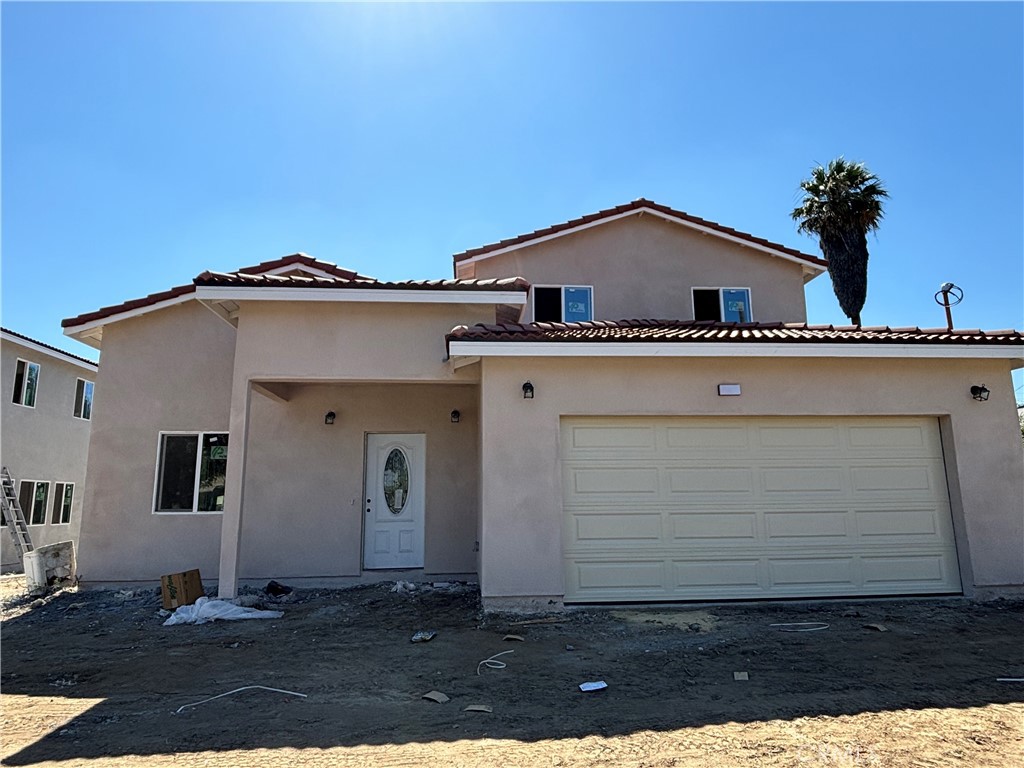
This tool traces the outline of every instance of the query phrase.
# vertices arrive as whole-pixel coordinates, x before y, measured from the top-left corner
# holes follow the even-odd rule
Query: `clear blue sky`
[[[957,282],[967,295],[954,316],[959,327],[1024,328],[1024,5],[1017,3],[410,5],[107,3],[4,3],[2,7],[2,323],[15,330],[87,355],[93,352],[60,334],[60,319],[189,281],[204,269],[229,270],[300,250],[386,280],[451,276],[450,254],[642,196],[816,254],[817,242],[797,234],[789,215],[810,166],[840,155],[867,163],[892,192],[882,229],[872,240],[865,324],[939,326],[945,318],[931,297],[944,280]],[[807,288],[810,322],[845,324],[826,275]]]

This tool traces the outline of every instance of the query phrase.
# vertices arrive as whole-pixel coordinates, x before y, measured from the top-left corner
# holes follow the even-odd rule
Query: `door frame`
[[[402,570],[422,570],[425,566],[427,501],[426,490],[426,431],[373,430],[364,432],[363,448],[362,493],[360,499],[359,512],[361,520],[360,561],[360,572],[371,571]],[[417,566],[386,568],[367,568],[366,562],[367,529],[369,524],[368,515],[364,512],[368,492],[369,442],[371,436],[402,436],[409,436],[420,435],[423,440],[422,465],[423,473],[423,502],[422,517],[420,524],[422,531],[422,554],[423,565]],[[410,468],[410,481],[412,478],[414,463]]]

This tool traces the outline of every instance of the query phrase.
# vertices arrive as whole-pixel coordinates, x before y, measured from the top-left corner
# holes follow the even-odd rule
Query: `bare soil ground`
[[[476,590],[467,586],[394,594],[386,584],[339,590],[301,591],[280,600],[258,598],[285,613],[280,619],[163,627],[156,591],[65,591],[37,601],[14,593],[5,596],[2,629],[2,761],[4,765],[127,766],[478,766],[1024,766],[1024,684],[996,680],[1024,677],[1024,603],[1015,601],[917,600],[642,608],[590,608],[523,625],[524,617],[482,615]],[[305,693],[303,698],[255,689],[175,712],[178,708],[247,684]],[[828,622],[823,631],[786,632],[774,622]],[[480,661],[503,651],[504,669],[477,668]],[[604,691],[582,693],[580,682],[606,680]],[[411,643],[414,631],[436,630],[431,642]],[[442,705],[420,698],[433,689],[451,699]],[[470,704],[488,704],[491,713],[463,711]]]

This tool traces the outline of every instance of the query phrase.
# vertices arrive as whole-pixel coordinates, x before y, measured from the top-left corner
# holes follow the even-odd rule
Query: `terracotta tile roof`
[[[30,343],[53,351],[67,357],[72,358],[93,367],[97,367],[98,363],[94,360],[91,360],[43,342],[6,328],[0,328],[3,333],[11,336],[18,340],[22,340]]]
[[[486,245],[464,251],[453,256],[455,263],[511,246],[523,244],[533,240],[566,231],[577,227],[631,211],[646,208],[704,227],[781,252],[820,267],[827,267],[827,261],[823,259],[777,243],[665,206],[643,198],[631,202],[531,232]]]
[[[730,323],[706,321],[626,320],[577,323],[547,323],[457,326],[446,337],[447,341],[474,342],[627,343],[756,343],[921,344],[1024,345],[1024,333],[1011,329],[990,331],[940,328],[923,329],[916,327],[893,328],[886,326],[867,327],[773,323]]]
[[[331,262],[321,261],[303,253],[296,253],[276,260],[264,262],[256,265],[235,270],[235,272],[251,274],[265,273],[282,267],[297,266],[304,266],[316,269],[344,279],[358,279],[371,280],[375,279],[339,266]]]
[[[164,301],[177,298],[195,292],[195,282],[178,286],[137,299],[106,307],[63,320],[62,327],[71,327],[93,322],[114,315],[154,305]],[[298,253],[237,270],[237,273],[256,274],[292,266],[298,268],[304,266],[318,269],[344,279],[372,280],[374,279],[341,267],[330,262],[320,261],[302,253]]]
[[[530,286],[527,281],[519,277],[495,279],[467,280],[426,280],[389,282],[363,278],[352,279],[338,278],[326,278],[304,275],[277,275],[211,272],[207,271],[196,277],[194,283],[198,286],[252,287],[268,288],[283,287],[303,287],[333,289],[408,290],[500,291],[528,291]]]

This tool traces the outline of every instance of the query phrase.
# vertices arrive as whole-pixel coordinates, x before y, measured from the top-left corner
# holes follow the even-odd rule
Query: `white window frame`
[[[83,411],[84,413],[85,394],[85,390],[91,386],[93,394],[94,395],[95,382],[80,377],[76,377],[75,398],[73,404],[73,417],[85,421],[91,421],[92,404],[92,400],[90,400],[90,414],[88,417],[82,416],[74,412],[75,405],[77,404],[79,383],[81,383],[83,388]]]
[[[590,301],[591,317],[589,321],[574,321],[577,322],[592,322],[596,314],[595,310],[594,295],[594,286],[583,284],[536,284],[530,286],[529,299],[529,314],[530,322],[536,322],[535,317],[535,289],[540,288],[555,288],[560,289],[560,320],[557,322],[567,322],[565,319],[565,289],[587,289],[590,293]]]
[[[216,515],[222,515],[224,511],[198,511],[198,504],[202,455],[202,440],[206,434],[228,435],[230,444],[230,438],[228,430],[165,430],[158,432],[154,479],[153,496],[150,509],[154,515],[195,515],[199,516]],[[161,462],[163,437],[169,435],[178,435],[195,436],[198,441],[195,472],[195,480],[191,510],[171,510],[161,511],[157,510],[161,468]]]
[[[21,392],[13,392],[12,403],[22,407],[34,409],[39,396],[39,385],[41,381],[41,365],[23,358],[16,358],[15,373],[15,380],[17,377],[17,363],[24,363],[26,367],[24,376],[22,382]],[[35,399],[31,405],[24,404],[24,393],[28,380],[28,366],[34,366],[38,369],[37,376],[37,382],[36,386]]]
[[[754,316],[752,296],[753,292],[750,287],[738,286],[691,286],[691,316],[696,322],[695,299],[695,290],[713,290],[718,292],[719,306],[719,322],[733,322],[724,320],[725,313],[724,302],[724,291],[747,291],[749,316],[745,322],[754,322]]]
[[[50,525],[67,525],[71,523],[72,509],[74,501],[75,483],[68,481],[56,481],[54,484],[54,501],[51,516]],[[69,486],[72,490],[71,504],[68,510],[68,519],[66,522],[62,520],[63,506],[63,493]],[[61,487],[62,492],[59,498],[56,491],[58,486]],[[57,520],[53,520],[56,516]]]
[[[32,490],[29,496],[31,503],[29,510],[21,509],[25,519],[26,525],[30,527],[39,527],[47,525],[47,520],[46,520],[49,504],[45,504],[42,523],[32,523],[35,502],[36,488],[39,484],[53,485],[48,481],[24,479],[19,481],[18,492],[19,503],[20,505],[22,487],[27,483],[32,484]],[[49,497],[49,487],[47,492]]]

